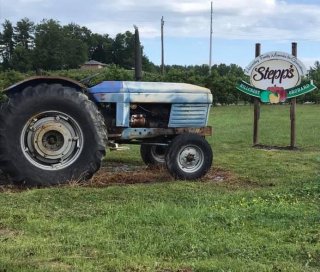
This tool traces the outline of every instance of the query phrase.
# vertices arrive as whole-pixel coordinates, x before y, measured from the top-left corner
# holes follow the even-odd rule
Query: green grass
[[[200,182],[170,181],[122,186],[116,185],[99,188],[71,186],[18,191],[6,190],[0,195],[0,271],[196,271],[320,271],[320,124],[318,120],[320,106],[297,106],[297,137],[298,151],[261,150],[252,148],[252,123],[253,107],[247,106],[213,107],[210,120],[216,133],[208,139],[214,150],[214,169],[226,171],[232,178],[216,183],[208,178]],[[264,106],[261,111],[260,138],[262,144],[289,145],[289,108],[285,106]],[[135,165],[142,164],[137,147],[132,147],[130,152],[110,153],[105,163],[117,161]]]

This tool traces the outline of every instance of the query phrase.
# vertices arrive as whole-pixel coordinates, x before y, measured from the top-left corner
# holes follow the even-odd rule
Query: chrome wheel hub
[[[204,160],[204,156],[203,152],[199,147],[195,146],[188,145],[181,148],[178,158],[178,164],[181,169],[185,172],[192,173],[196,171],[202,167]]]
[[[48,112],[43,112],[33,117],[27,122],[22,131],[21,138],[21,147],[26,158],[34,165],[42,169],[49,170],[56,170],[64,168],[73,163],[77,159],[81,152],[83,145],[83,135],[79,125],[73,118],[64,113],[53,111],[46,111]]]

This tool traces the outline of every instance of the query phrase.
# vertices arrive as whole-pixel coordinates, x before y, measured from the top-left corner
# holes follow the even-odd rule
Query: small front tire
[[[213,155],[211,147],[207,141],[202,137],[198,135],[194,134],[183,134],[175,137],[171,143],[168,149],[166,156],[166,165],[169,172],[175,179],[192,180],[197,179],[202,177],[208,172],[212,165]]]

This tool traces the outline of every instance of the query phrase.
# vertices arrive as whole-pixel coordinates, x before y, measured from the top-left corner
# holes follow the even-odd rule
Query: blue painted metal
[[[211,104],[212,102],[212,95],[204,93],[94,93],[93,95],[94,99],[98,102],[105,103],[152,103],[189,103],[204,104],[202,103]]]
[[[93,94],[100,93],[118,93],[122,92],[123,88],[123,81],[104,81],[94,86],[89,89],[89,92]]]
[[[93,95],[94,99],[98,102],[107,103],[130,103],[130,94],[128,93],[94,93]]]
[[[175,127],[201,127],[206,126],[208,117],[209,108],[212,103],[212,95],[210,90],[206,88],[184,83],[147,82],[117,81],[105,81],[89,89],[89,91],[93,96],[96,102],[105,103],[116,103],[116,127],[129,127],[130,111],[130,103],[165,103],[172,104],[172,107],[168,127],[172,128]]]
[[[180,83],[149,82],[113,81],[105,81],[89,89],[89,91],[97,102],[126,103],[199,103],[205,103],[212,104],[212,96],[209,89],[190,84]]]
[[[146,82],[124,81],[104,81],[95,86],[91,87],[88,91],[93,94],[98,93],[206,93],[210,94],[211,93],[209,89],[202,87],[190,84],[182,83],[155,82]]]
[[[169,123],[168,127],[202,127],[206,126],[208,117],[209,109],[210,105],[206,104],[173,104],[171,110],[170,116]]]
[[[157,82],[140,82],[130,81],[126,81],[124,82],[123,83],[123,87],[124,91],[131,93],[211,93],[209,89],[202,87],[190,84],[182,83]]]
[[[116,126],[119,127],[129,127],[130,111],[130,104],[128,103],[117,103],[116,106]]]

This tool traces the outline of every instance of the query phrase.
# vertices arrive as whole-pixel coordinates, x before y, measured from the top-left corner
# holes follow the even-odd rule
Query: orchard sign
[[[259,56],[250,63],[245,70],[245,72],[250,78],[250,84],[243,81],[236,86],[238,90],[255,97],[260,98],[261,102],[274,104],[284,102],[288,99],[303,95],[316,89],[316,86],[311,82],[301,86],[301,78],[308,73],[303,63],[294,56],[283,52],[274,51]]]

